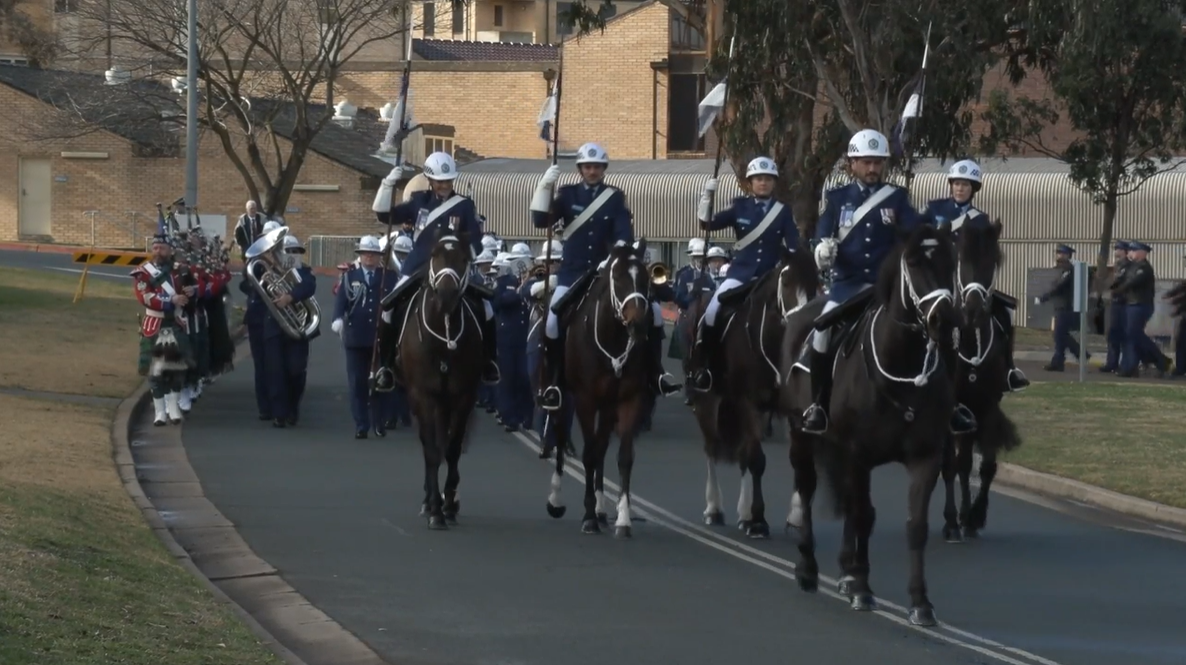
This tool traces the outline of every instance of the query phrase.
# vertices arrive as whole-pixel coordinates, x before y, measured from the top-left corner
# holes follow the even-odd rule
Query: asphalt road
[[[27,269],[37,269],[64,274],[81,275],[83,266],[80,264],[73,264],[71,255],[63,253],[18,251],[10,250],[0,250],[0,266]],[[127,279],[132,268],[128,267],[91,266],[89,275],[109,279]]]
[[[504,434],[484,412],[475,419],[471,448],[461,461],[461,524],[446,532],[430,532],[419,514],[423,480],[421,448],[410,430],[355,442],[347,405],[343,354],[328,325],[314,345],[301,426],[279,431],[256,419],[249,364],[210,386],[185,425],[186,451],[209,497],[255,550],[307,598],[393,663],[466,665],[491,664],[697,663],[874,662],[882,664],[999,663],[1054,665],[1179,664],[1186,661],[1186,631],[1181,630],[1186,534],[1074,504],[1000,492],[993,497],[988,528],[978,542],[949,546],[934,535],[928,548],[928,581],[942,627],[927,631],[906,626],[905,475],[896,467],[881,468],[874,477],[878,522],[872,541],[873,581],[883,612],[856,614],[833,594],[834,582],[815,595],[801,593],[790,577],[797,554],[792,537],[779,530],[791,494],[791,477],[785,443],[768,443],[767,500],[775,533],[770,541],[749,541],[733,527],[701,527],[706,470],[694,421],[679,399],[664,400],[638,450],[635,471],[637,522],[630,542],[579,533],[581,484],[565,478],[566,517],[555,521],[544,513],[551,467],[537,457],[530,437]],[[840,523],[823,520],[817,524],[823,574],[835,580]],[[734,520],[739,478],[728,467],[721,472],[727,518]],[[941,500],[932,501],[931,533],[938,534]],[[1035,380],[1052,376],[1027,367]]]

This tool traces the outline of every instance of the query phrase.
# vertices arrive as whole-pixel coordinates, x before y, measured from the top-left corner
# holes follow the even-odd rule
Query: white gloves
[[[605,268],[609,261],[608,257],[604,259],[598,264],[597,269],[599,271]]]
[[[556,289],[558,281],[558,275],[553,274],[548,277],[548,282],[550,287],[553,291]]]
[[[705,192],[715,192],[718,187],[718,180],[715,178],[710,178],[705,182],[704,189]]]
[[[553,189],[559,177],[560,170],[558,165],[553,165],[548,168],[538,184],[531,203],[530,210],[534,212],[547,213],[551,211],[553,195]]]
[[[1034,305],[1039,305],[1041,304],[1041,300],[1040,297],[1035,297],[1034,300]]]
[[[548,278],[546,284],[544,280],[540,280],[533,284],[530,290],[530,294],[532,298],[539,298],[542,294],[545,288],[545,283],[554,293],[557,283],[557,275],[550,275]]]
[[[336,319],[332,322],[331,327],[332,331],[340,336],[342,333],[343,327],[343,323],[342,319]]]
[[[824,238],[815,249],[814,254],[817,265],[821,270],[826,270],[832,266],[835,259],[837,247],[837,242],[835,238]]]
[[[560,173],[560,169],[558,165],[553,165],[548,167],[540,182],[542,185],[546,185],[549,187],[554,186],[558,181]]]
[[[394,187],[398,182],[406,177],[410,177],[414,172],[410,169],[406,169],[401,165],[396,165],[391,171],[383,180],[382,184],[387,187]]]
[[[381,182],[372,205],[372,211],[376,213],[389,213],[392,207],[393,193],[394,186],[404,177],[405,173],[404,167],[397,165],[390,172]],[[411,175],[410,170],[406,175]]]

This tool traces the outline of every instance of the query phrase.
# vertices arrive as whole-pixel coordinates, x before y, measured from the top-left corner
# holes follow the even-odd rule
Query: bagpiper
[[[168,236],[161,234],[153,238],[151,261],[140,266],[131,272],[137,299],[146,308],[141,322],[139,374],[148,377],[154,408],[154,425],[181,424],[183,417],[179,402],[186,372],[193,364],[187,332],[188,321],[184,311],[197,289],[193,287],[182,287],[173,259],[173,249]]]

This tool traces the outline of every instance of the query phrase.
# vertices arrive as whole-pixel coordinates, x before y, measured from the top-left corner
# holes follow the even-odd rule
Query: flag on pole
[[[409,101],[409,86],[410,72],[405,71],[402,77],[400,93],[385,135],[380,147],[380,153],[393,153],[397,152],[395,145],[396,136],[411,124],[411,113]]]
[[[929,55],[930,26],[928,26],[921,69],[906,88],[910,90],[910,94],[904,107],[900,119],[896,124],[893,131],[893,141],[895,153],[900,156],[905,154],[907,144],[913,136],[914,126],[923,115],[927,62]]]
[[[552,125],[555,122],[558,105],[557,98],[559,76],[552,83],[551,91],[546,99],[539,113],[537,120],[537,124],[540,128],[540,138],[545,141],[550,141],[552,137],[551,135]]]
[[[726,100],[727,76],[709,92],[699,104],[699,124],[698,128],[699,136],[703,137],[724,108]]]

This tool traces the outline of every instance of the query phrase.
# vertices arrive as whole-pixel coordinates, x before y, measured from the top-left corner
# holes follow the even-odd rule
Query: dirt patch
[[[1002,406],[1018,425],[1024,441],[1022,447],[1010,453],[1005,461],[1173,506],[1186,508],[1186,439],[1181,434],[1181,414],[1186,406],[1186,389],[1168,384],[1130,384],[1106,382],[1078,383],[1035,383],[1023,394],[1005,399]]]
[[[131,279],[124,283],[94,278],[88,282],[86,296],[77,304],[71,304],[78,279],[42,271],[0,268],[0,327],[4,332],[4,343],[0,347],[0,386],[40,391],[125,398],[142,380],[136,373],[138,346],[138,314],[141,310],[133,295]]]

